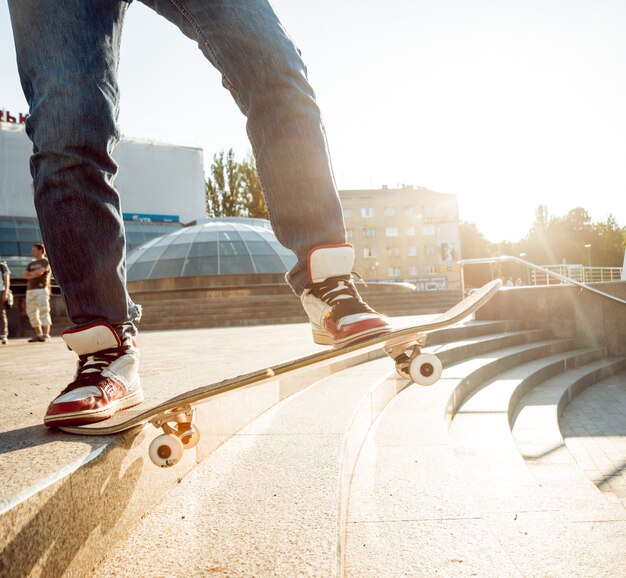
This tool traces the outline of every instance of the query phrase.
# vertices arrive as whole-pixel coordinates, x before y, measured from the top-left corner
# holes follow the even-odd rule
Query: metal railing
[[[567,284],[576,286],[583,290],[591,292],[612,300],[626,305],[626,300],[620,298],[595,288],[584,282],[574,279],[555,271],[550,268],[543,267],[517,257],[511,256],[499,256],[490,258],[464,259],[459,261],[458,264],[461,268],[461,280],[464,295],[465,291],[464,266],[468,265],[483,264],[495,264],[507,262],[512,262],[527,267],[530,272],[530,277],[536,279],[538,275],[545,276],[546,279],[553,279],[558,280],[558,284]],[[616,281],[621,280],[617,277]]]
[[[621,281],[623,270],[621,267],[589,267],[578,264],[576,265],[546,265],[542,268],[558,273],[563,276],[583,283],[604,283],[617,282]],[[531,270],[531,280],[533,285],[541,285],[550,284],[550,277],[538,271]]]

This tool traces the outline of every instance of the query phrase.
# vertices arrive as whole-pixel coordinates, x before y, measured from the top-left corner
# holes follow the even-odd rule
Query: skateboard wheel
[[[434,384],[441,376],[443,368],[442,363],[436,355],[425,353],[421,353],[414,357],[411,361],[408,368],[408,372],[411,378],[416,384],[426,386]]]
[[[152,462],[159,467],[171,467],[177,464],[181,459],[184,452],[184,447],[182,441],[176,436],[169,434],[164,434],[155,438],[151,443],[149,449],[149,455]]]
[[[185,450],[191,449],[196,446],[200,439],[200,431],[196,425],[190,423],[189,428],[182,432],[179,436]]]

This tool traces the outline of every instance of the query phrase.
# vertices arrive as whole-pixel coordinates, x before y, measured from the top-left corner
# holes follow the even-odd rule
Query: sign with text
[[[0,109],[0,122],[6,122],[12,124],[25,124],[29,114],[19,113],[17,115],[13,115],[10,111],[4,109]]]
[[[129,221],[147,223],[153,222],[172,223],[179,223],[179,215],[159,215],[149,214],[127,213],[123,213],[123,219]]]

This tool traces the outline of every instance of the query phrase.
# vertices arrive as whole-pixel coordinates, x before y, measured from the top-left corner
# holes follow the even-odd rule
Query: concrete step
[[[574,384],[585,374],[589,380],[617,370],[623,366],[623,360],[597,361],[603,351],[589,349],[555,357],[544,363],[533,362],[500,375],[478,392],[462,406],[454,418],[450,431],[456,459],[478,513],[493,529],[493,535],[522,575],[605,576],[623,575],[626,570],[622,549],[626,527],[626,513],[621,505],[608,502],[591,482],[583,477],[580,471],[553,455],[554,463],[529,467],[518,451],[510,431],[516,404],[524,392],[541,385],[547,379]],[[523,535],[523,549],[519,542]]]
[[[135,300],[143,305],[142,328],[150,330],[172,328],[210,327],[286,323],[306,320],[300,301],[286,285],[198,288],[176,291],[172,290],[144,291],[132,294]],[[457,292],[412,292],[400,285],[372,285],[358,288],[364,299],[373,307],[385,315],[400,316],[443,312],[461,299]]]
[[[156,330],[178,328],[199,328],[237,326],[249,326],[263,324],[279,324],[304,322],[308,319],[298,301],[293,306],[277,309],[273,308],[267,309],[256,308],[252,311],[239,309],[230,305],[224,305],[218,312],[214,310],[208,311],[202,308],[198,309],[185,309],[175,313],[167,308],[161,308],[157,310],[145,309],[140,326],[142,330]],[[393,317],[403,317],[426,313],[417,311],[413,308],[395,307],[393,313]],[[388,313],[382,309],[382,313]]]
[[[165,314],[181,316],[188,315],[222,315],[227,311],[250,317],[258,316],[259,312],[269,312],[276,317],[287,312],[291,314],[303,312],[299,299],[286,299],[281,301],[268,299],[254,299],[240,300],[228,299],[226,300],[218,300],[190,302],[170,302],[164,301],[143,303],[144,315],[149,318]],[[379,301],[371,300],[367,302],[376,310],[386,315],[397,316],[406,314],[437,313],[442,312],[454,304],[427,304],[409,300]]]
[[[626,507],[626,371],[609,376],[587,388],[573,399],[560,417],[559,424],[567,448],[586,477],[591,480],[607,499]]]
[[[559,532],[575,539],[578,549],[569,548],[572,543],[550,539],[544,531],[552,532],[552,519],[562,525],[564,516],[579,506],[578,502],[560,503],[562,509],[527,511],[532,501],[519,503],[514,482],[521,474],[510,466],[511,431],[485,431],[483,425],[495,419],[493,412],[499,412],[501,424],[508,424],[511,395],[502,394],[502,386],[511,394],[525,377],[531,382],[557,370],[563,377],[574,364],[590,362],[585,373],[600,376],[597,364],[610,367],[613,361],[593,361],[603,350],[575,350],[537,359],[494,374],[493,383],[500,383],[497,395],[502,402],[473,405],[486,389],[476,374],[476,364],[485,376],[493,372],[486,367],[504,365],[496,358],[507,359],[510,355],[496,351],[488,363],[463,362],[446,368],[442,380],[433,388],[408,387],[391,402],[368,436],[357,463],[351,489],[347,549],[347,576],[429,576],[433,575],[526,576],[555,576],[622,575],[624,566],[619,545],[624,536],[623,529],[623,514],[613,508],[606,531],[602,524],[587,524],[584,531],[576,532],[574,523],[569,524],[569,532]],[[483,447],[507,448],[505,455],[495,454],[468,472],[458,454],[459,445],[468,448],[468,457],[483,456]],[[498,486],[498,499],[494,503],[484,486]],[[457,411],[451,412],[450,402],[455,396],[469,401],[457,404]],[[584,534],[590,532],[595,551],[584,543]],[[473,420],[459,431],[458,424],[466,418]],[[552,560],[545,556],[546,544],[552,548]],[[542,557],[540,562],[534,562],[537,549]],[[465,390],[458,396],[453,391],[461,386]],[[535,535],[525,532],[532,525]],[[474,384],[470,392],[464,382]],[[450,414],[454,417],[449,434]],[[535,519],[531,525],[525,515]],[[481,493],[476,499],[476,485]],[[562,543],[569,545],[563,552]]]
[[[298,323],[306,320],[299,300],[285,283],[270,282],[262,284],[234,284],[219,286],[225,280],[218,277],[209,279],[197,278],[189,280],[190,287],[180,280],[154,280],[150,282],[131,282],[130,289],[133,299],[144,307],[144,315],[140,326],[143,330],[224,327]],[[404,316],[442,312],[459,301],[461,297],[458,291],[426,292],[416,292],[401,284],[373,284],[366,287],[359,284],[359,291],[374,308],[389,316]],[[52,299],[52,334],[57,335],[71,325],[57,287]],[[17,308],[9,312],[10,336],[14,338],[33,335],[24,311]],[[186,287],[181,289],[164,289],[159,287],[170,285],[173,281],[180,282]],[[230,279],[230,284],[238,280]],[[211,282],[214,286],[204,286]],[[147,290],[146,285],[153,286]]]
[[[232,318],[228,319],[202,318],[197,318],[186,320],[182,324],[177,317],[163,317],[156,319],[142,321],[140,326],[142,331],[153,331],[173,329],[197,329],[227,327],[260,326],[270,324],[274,325],[302,323],[306,320],[302,316],[284,317],[281,316],[275,317],[269,315],[265,318]]]
[[[131,296],[139,302],[144,303],[152,301],[187,301],[200,300],[207,301],[234,298],[247,298],[270,297],[277,299],[286,299],[297,298],[289,287],[285,284],[279,285],[263,285],[203,287],[167,290],[163,289],[136,291],[131,290]],[[384,285],[373,284],[365,286],[357,283],[358,292],[367,300],[374,299],[388,300],[397,298],[414,300],[426,303],[456,303],[462,298],[459,291],[437,291],[429,292],[409,290],[404,286],[392,284]]]
[[[153,302],[144,306],[145,314],[156,314],[166,312],[170,312],[178,314],[205,312],[220,312],[224,310],[254,312],[259,311],[302,311],[302,306],[299,301],[295,299],[281,302],[270,300],[237,300],[229,299],[223,302],[215,301],[208,302],[202,301],[195,303],[182,302],[184,303]],[[394,301],[396,302],[377,304],[379,309],[387,308],[387,313],[392,307],[393,311],[406,308],[412,312],[423,309],[432,309],[432,307],[422,307],[417,304],[410,302]]]
[[[567,425],[558,423],[572,401],[580,399],[582,393],[592,386],[597,389],[615,384],[626,385],[626,358],[612,358],[599,360],[556,376],[536,386],[519,401],[513,420],[512,434],[516,447],[534,477],[543,485],[563,480],[569,484],[582,475],[586,481],[592,480],[606,498],[616,503],[621,503],[626,507],[626,486],[621,471],[626,460],[626,442],[620,444],[617,438],[621,432],[626,433],[624,414],[626,410],[626,395],[598,405],[598,410],[590,406],[584,417],[584,437],[570,435],[567,444],[563,430],[567,431]],[[587,422],[591,415],[596,423]]]

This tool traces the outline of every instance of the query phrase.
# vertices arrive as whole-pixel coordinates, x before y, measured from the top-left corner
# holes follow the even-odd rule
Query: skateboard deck
[[[125,421],[119,421],[114,418],[125,414],[119,414],[108,420],[92,424],[60,427],[65,432],[81,435],[102,436],[118,434],[149,423],[165,432],[154,440],[150,447],[150,457],[155,464],[164,467],[172,466],[179,461],[184,450],[196,446],[200,433],[194,422],[194,407],[215,396],[229,391],[314,367],[321,367],[373,351],[383,350],[395,361],[397,372],[403,377],[410,379],[421,385],[431,385],[439,379],[442,369],[441,363],[435,355],[421,352],[429,332],[456,324],[480,308],[495,295],[502,283],[497,279],[476,290],[445,312],[427,323],[397,330],[354,343],[339,349],[329,349],[197,388],[171,398],[157,405],[132,414]]]

